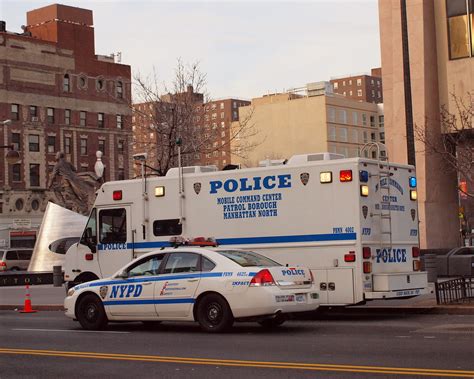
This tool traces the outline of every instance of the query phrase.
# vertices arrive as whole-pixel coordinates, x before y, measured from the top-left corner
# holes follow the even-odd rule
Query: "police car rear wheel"
[[[80,301],[78,305],[76,317],[83,328],[87,330],[98,330],[103,329],[106,325],[108,320],[102,303],[98,297],[94,295],[85,295]]]
[[[230,308],[225,299],[215,293],[207,295],[199,301],[197,311],[197,320],[204,331],[209,332],[223,332],[232,326],[234,319]]]

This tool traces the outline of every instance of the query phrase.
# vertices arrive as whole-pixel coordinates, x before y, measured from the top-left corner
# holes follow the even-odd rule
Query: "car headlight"
[[[72,296],[75,292],[74,288],[72,288],[68,290],[67,295],[68,297]]]

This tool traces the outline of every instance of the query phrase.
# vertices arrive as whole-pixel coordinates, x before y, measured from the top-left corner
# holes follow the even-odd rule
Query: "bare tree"
[[[135,152],[148,152],[149,161],[158,175],[165,175],[169,168],[178,166],[178,145],[180,149],[182,165],[192,165],[200,161],[201,157],[223,150],[231,152],[234,140],[250,133],[251,122],[247,119],[239,123],[238,133],[232,133],[225,143],[216,143],[220,136],[221,130],[204,121],[206,105],[210,100],[206,87],[207,83],[206,74],[202,73],[198,62],[186,64],[178,58],[173,78],[170,86],[160,82],[155,69],[151,76],[145,78],[139,74],[134,75],[136,103],[133,107],[135,132],[134,137]]]
[[[440,111],[440,132],[432,128],[415,126],[415,138],[423,143],[426,152],[435,154],[441,157],[446,166],[457,174],[459,179],[458,185],[458,189],[465,197],[474,198],[474,135],[473,124],[474,106],[472,93],[468,92],[466,98],[459,97],[452,92],[450,95],[454,111],[451,113],[446,105],[442,105]],[[467,183],[467,187],[459,184],[463,182]]]

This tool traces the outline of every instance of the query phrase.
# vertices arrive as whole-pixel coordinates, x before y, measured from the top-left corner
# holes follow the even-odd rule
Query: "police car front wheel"
[[[218,294],[207,294],[199,302],[197,306],[197,312],[196,317],[202,329],[207,332],[222,332],[230,328],[234,321],[232,312],[226,300]]]
[[[103,305],[99,298],[95,295],[89,294],[81,298],[78,304],[76,315],[77,319],[83,328],[87,330],[98,330],[103,329],[106,325],[108,321]]]

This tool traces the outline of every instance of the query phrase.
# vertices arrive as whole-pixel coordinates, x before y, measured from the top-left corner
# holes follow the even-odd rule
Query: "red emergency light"
[[[122,191],[120,190],[115,190],[117,191],[113,191],[113,200],[118,201],[118,200],[122,200]]]
[[[343,182],[348,182],[352,181],[352,170],[341,170],[340,173],[340,181]]]

